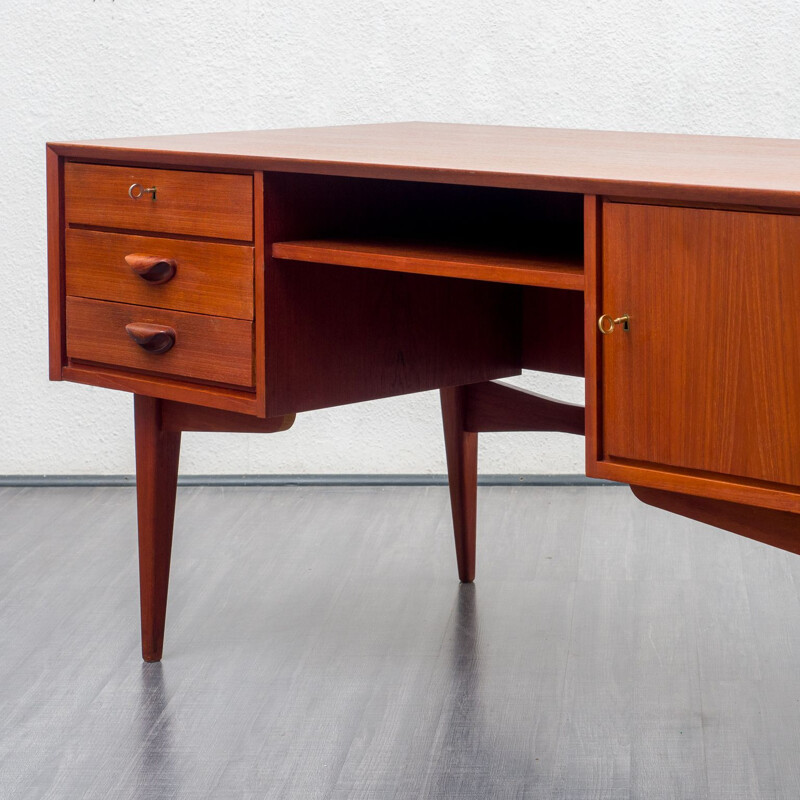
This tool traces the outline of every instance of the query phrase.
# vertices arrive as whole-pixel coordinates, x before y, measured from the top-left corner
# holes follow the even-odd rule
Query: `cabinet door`
[[[595,441],[589,443],[587,473],[642,485],[800,511],[800,383],[800,216],[766,213],[608,202],[603,205],[598,277],[587,323],[597,340],[594,395]],[[605,336],[596,328],[599,314],[630,317],[627,331],[620,325]]]

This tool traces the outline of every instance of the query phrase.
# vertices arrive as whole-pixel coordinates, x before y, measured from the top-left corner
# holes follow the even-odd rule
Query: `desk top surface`
[[[512,187],[549,190],[759,204],[800,207],[800,140],[770,139],[410,122],[348,126],[127,138],[51,144],[54,150],[65,157],[136,161],[164,165],[243,169],[260,169]]]

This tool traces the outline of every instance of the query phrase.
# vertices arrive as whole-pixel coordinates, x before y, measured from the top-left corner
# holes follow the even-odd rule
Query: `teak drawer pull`
[[[125,329],[130,338],[143,349],[152,354],[163,354],[170,350],[176,342],[176,333],[173,328],[150,323],[134,323],[126,324]]]
[[[125,260],[135,274],[151,284],[164,284],[173,278],[176,271],[177,263],[174,259],[139,253],[133,253],[125,256]]]
[[[621,325],[624,331],[628,331],[630,317],[626,314],[614,319],[609,314],[603,314],[598,321],[598,327],[601,333],[607,335],[613,333],[617,325]]]

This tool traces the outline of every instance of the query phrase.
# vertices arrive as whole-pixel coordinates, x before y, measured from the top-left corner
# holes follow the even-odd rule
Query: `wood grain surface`
[[[168,431],[163,428],[161,418],[162,400],[137,394],[134,398],[138,540],[142,657],[147,663],[160,661],[163,648],[173,532],[181,438],[181,431]]]
[[[46,154],[47,245],[48,305],[48,326],[49,376],[50,380],[61,380],[63,366],[66,362],[66,324],[64,278],[64,249],[63,162],[52,149],[48,148]]]
[[[123,304],[69,297],[67,301],[67,351],[70,359],[119,367],[126,367],[180,377],[189,377],[207,381],[243,386],[253,386],[252,325],[250,321],[208,316]],[[130,323],[147,323],[169,326],[177,332],[176,344],[170,351],[162,354],[150,354],[134,343],[124,329]]]
[[[800,514],[706,498],[642,487],[631,486],[632,491],[638,499],[653,506],[703,522],[796,554],[800,554]]]
[[[586,446],[585,450],[586,474],[595,476],[601,454],[602,396],[601,370],[603,353],[599,340],[601,335],[597,328],[597,321],[601,313],[602,265],[602,199],[594,195],[586,195],[584,199],[584,260],[585,284],[583,318],[583,344],[585,387],[585,428]]]
[[[272,249],[272,256],[282,259],[423,274],[583,291],[583,271],[581,262],[566,258],[537,257],[535,242],[530,243],[530,253],[502,253],[502,241],[496,249],[480,249],[466,245],[440,245],[424,242],[337,240],[307,240],[274,243]]]
[[[271,416],[501,377],[527,367],[587,375],[587,473],[658,489],[793,512],[800,510],[800,426],[794,413],[800,402],[799,322],[800,284],[794,265],[800,242],[800,141],[403,123],[387,125],[166,137],[50,145],[48,152],[51,295],[51,374],[91,382],[122,388],[130,380],[152,381],[158,395],[188,401],[191,395],[169,394],[185,379],[219,382],[216,407]],[[189,235],[224,247],[246,243],[255,265],[249,292],[213,290],[218,302],[183,307],[202,293],[200,277],[162,312],[175,320],[136,317],[124,322],[168,325],[178,331],[176,347],[162,355],[115,350],[109,304],[82,297],[145,303],[95,275],[82,276],[87,255],[69,263],[66,280],[86,279],[69,301],[64,354],[64,227],[86,244],[90,226],[131,241],[134,231],[163,232],[157,241]],[[631,314],[631,330],[602,338],[594,328],[600,313]],[[128,181],[156,187],[157,200],[128,198]],[[585,298],[584,341],[576,331],[581,289]],[[226,393],[234,387],[257,388],[252,402]],[[201,350],[202,326],[214,328],[212,351]],[[246,320],[222,320],[223,315],[242,316],[245,302],[253,303]],[[158,375],[174,377],[175,387],[165,388]],[[516,411],[493,425],[513,425]],[[154,315],[158,301],[137,306]],[[178,276],[164,285],[178,295]],[[600,194],[628,200],[602,203]]]
[[[295,415],[291,415],[262,419],[248,415],[204,407],[199,405],[170,401],[161,402],[160,410],[161,428],[166,431],[183,432],[221,432],[266,433],[282,432],[291,428],[295,420]]]
[[[253,176],[210,173],[187,170],[170,170],[113,166],[66,162],[64,170],[65,222],[93,226],[199,236],[234,240],[251,241],[253,232]],[[133,200],[129,195],[129,187],[134,183],[157,189],[155,200],[148,195]]]
[[[549,398],[500,381],[474,383],[464,388],[463,430],[475,432],[525,431],[555,431],[580,435],[585,434],[585,414],[583,406]]]
[[[459,580],[463,583],[474,582],[476,571],[476,542],[478,435],[466,429],[466,416],[469,386],[457,386],[440,389],[440,393],[446,458],[458,573]]]
[[[502,231],[506,237],[538,234],[539,225],[523,225],[533,209],[541,209],[552,229],[568,233],[559,246],[567,249],[580,239],[580,217],[572,213],[581,206],[572,195],[549,204],[541,195],[507,191],[357,180],[306,175],[265,174],[265,316],[267,415],[272,416],[508,376],[520,372],[521,287],[495,283],[277,259],[271,254],[274,243],[362,229],[463,232],[473,238],[477,227],[483,235]]]
[[[73,157],[114,159],[172,164],[205,164],[209,166],[353,175],[453,183],[506,186],[597,194],[611,194],[697,200],[800,205],[800,141],[768,139],[408,122],[371,125],[128,138],[51,144],[59,153]]]
[[[69,295],[220,316],[253,319],[253,248],[246,246],[111,233],[79,229],[68,229],[66,233],[66,291]],[[130,253],[145,253],[176,261],[176,274],[167,283],[152,285],[137,275],[124,259]]]
[[[430,276],[274,261],[268,275],[267,338],[267,415],[274,416],[519,374],[519,305],[516,287]]]
[[[63,366],[63,378],[73,382],[121,391],[136,393],[164,399],[197,404],[205,407],[250,415],[263,416],[259,408],[257,393],[248,389],[237,389],[214,384],[207,384],[189,379],[179,379],[174,376],[134,371],[128,369],[73,362]]]
[[[800,420],[796,412],[800,404],[800,322],[795,311],[800,305],[800,274],[796,266],[800,247],[800,217],[781,215],[610,203],[604,207],[602,311],[612,315],[631,314],[630,330],[599,337],[602,348],[603,424],[603,458],[632,461],[791,486],[800,484]]]
[[[263,171],[256,171],[253,176],[254,212],[254,241],[253,254],[254,280],[253,284],[254,296],[254,345],[253,349],[254,363],[254,375],[256,390],[256,412],[259,417],[266,417],[266,314],[267,304],[265,295],[267,254],[266,249],[265,182]]]
[[[567,290],[533,287],[524,287],[522,291],[522,368],[582,377],[585,371],[584,328],[584,293]]]

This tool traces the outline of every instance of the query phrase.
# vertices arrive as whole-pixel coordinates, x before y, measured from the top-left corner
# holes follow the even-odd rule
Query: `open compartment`
[[[474,186],[282,173],[264,173],[264,195],[266,272],[265,295],[267,413],[275,415],[437,388],[481,382],[518,374],[524,366],[582,375],[583,201],[582,195]],[[545,357],[548,342],[566,337],[577,344],[553,364]]]
[[[268,206],[280,211],[281,219],[276,221],[271,247],[272,256],[279,259],[453,277],[582,291],[583,287],[583,195],[517,189],[328,176],[272,174],[267,180]]]

